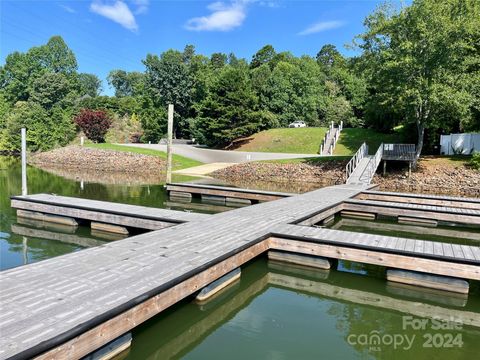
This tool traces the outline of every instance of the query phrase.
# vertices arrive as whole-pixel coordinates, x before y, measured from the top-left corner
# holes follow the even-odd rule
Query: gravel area
[[[133,173],[137,172],[147,173],[158,172],[165,169],[166,161],[158,157],[133,153],[96,149],[78,146],[69,146],[45,152],[36,154],[30,157],[29,162],[30,164],[41,167],[58,168],[74,170],[99,170],[109,172],[129,172]]]
[[[252,182],[257,181],[267,181],[281,183],[308,183],[318,185],[317,187],[339,184],[345,182],[345,161],[329,161],[317,164],[299,163],[290,164],[274,163],[247,163],[235,165],[214,172],[209,175],[211,176],[233,182],[244,181]]]
[[[441,158],[425,157],[420,160],[416,171],[412,172],[410,179],[406,170],[398,170],[396,171],[388,170],[385,178],[377,173],[372,182],[379,185],[379,190],[389,191],[440,194],[471,197],[480,197],[480,171],[467,167],[463,161],[449,161]]]

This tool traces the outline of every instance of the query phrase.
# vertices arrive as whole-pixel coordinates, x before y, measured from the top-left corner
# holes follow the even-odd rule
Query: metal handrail
[[[359,163],[365,156],[368,152],[368,147],[366,143],[367,142],[364,142],[357,151],[346,166],[346,177],[347,181],[348,179],[355,169]]]
[[[366,175],[366,179],[368,183],[370,183],[382,159],[383,155],[384,144],[382,143],[377,150],[375,154],[370,160],[365,169],[364,173],[362,174],[362,178],[365,179],[365,175]]]

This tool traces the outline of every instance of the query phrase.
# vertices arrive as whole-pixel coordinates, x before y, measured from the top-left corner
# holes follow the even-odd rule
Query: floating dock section
[[[213,215],[205,215],[45,195],[36,195],[12,198],[12,207],[23,210],[41,212],[78,219],[155,230],[150,232],[28,265],[0,272],[0,303],[2,310],[0,321],[0,359],[24,359],[28,358],[49,359],[77,359],[86,356],[110,343],[152,317],[185,298],[197,295],[201,290],[258,256],[272,251],[351,261],[467,280],[480,280],[480,247],[357,233],[306,226],[321,218],[326,219],[339,211],[345,210],[345,204],[372,200],[353,199],[367,189],[361,185],[340,185],[236,209]],[[348,300],[369,303],[357,292],[342,295]],[[336,288],[321,286],[315,288],[309,283],[304,284],[327,296]],[[473,213],[456,212],[457,220],[468,223]],[[408,312],[410,302],[399,302],[398,306]],[[287,284],[287,278],[268,280],[280,284]],[[299,282],[291,282],[291,286],[304,288]]]
[[[218,202],[229,203],[247,204],[276,200],[293,196],[296,194],[269,191],[255,190],[221,186],[186,183],[170,183],[165,186],[170,197],[182,197],[186,198],[194,196],[200,196],[204,200],[213,200]]]

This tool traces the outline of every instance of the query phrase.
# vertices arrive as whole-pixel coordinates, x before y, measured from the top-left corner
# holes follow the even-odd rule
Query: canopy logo
[[[405,333],[386,333],[382,334],[377,330],[373,330],[368,333],[360,334],[351,334],[346,338],[349,344],[354,346],[358,345],[366,347],[371,351],[380,351],[386,347],[390,347],[396,350],[410,350],[416,342],[421,342],[422,348],[459,348],[463,346],[462,333],[451,333],[462,330],[462,324],[458,319],[452,318],[447,320],[435,318],[430,319],[418,318],[411,316],[402,316],[402,328]]]

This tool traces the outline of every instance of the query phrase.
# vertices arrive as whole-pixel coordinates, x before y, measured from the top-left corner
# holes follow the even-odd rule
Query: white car
[[[289,128],[298,128],[304,127],[308,126],[304,123],[306,122],[300,121],[295,121],[289,124]]]

